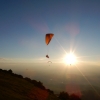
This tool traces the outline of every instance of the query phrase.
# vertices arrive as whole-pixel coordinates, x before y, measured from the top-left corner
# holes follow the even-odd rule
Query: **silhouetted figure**
[[[48,57],[50,56],[46,55],[47,58],[50,58]]]

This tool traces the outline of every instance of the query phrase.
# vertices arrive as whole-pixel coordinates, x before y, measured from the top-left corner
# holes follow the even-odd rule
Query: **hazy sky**
[[[16,0],[18,1],[10,0],[0,0],[0,61],[3,62],[10,62],[14,61],[27,62],[40,62],[45,61],[43,62],[49,61],[44,57],[47,53],[47,47],[45,43],[45,34],[49,32],[54,33],[54,36],[49,46],[49,51],[48,53],[50,57],[50,60],[54,62],[58,62],[62,60],[62,58],[66,55],[65,50],[67,53],[74,50],[74,52],[77,57],[81,57],[80,59],[84,61],[84,60],[88,62],[94,62],[98,63],[100,60],[100,7],[100,0]]]
[[[59,89],[59,84],[63,84],[64,80],[66,79],[70,79],[74,77],[75,81],[78,76],[72,75],[71,77],[65,74],[78,74],[82,76],[82,72],[84,72],[83,77],[80,82],[84,82],[88,83],[86,79],[84,79],[85,75],[91,75],[89,74],[95,75],[95,74],[99,75],[100,59],[100,0],[0,0],[0,68],[7,69],[11,69],[16,73],[24,75],[22,76],[27,76],[31,78],[34,78],[43,82],[50,87],[54,88]],[[76,65],[80,68],[79,69],[74,66],[71,66],[71,69],[64,64],[58,62],[62,62],[65,55],[71,51],[75,53],[74,54],[78,57],[78,61],[81,61]],[[48,46],[45,44],[45,34],[48,33],[54,33],[54,36],[52,40]],[[90,77],[94,83],[95,82],[99,83],[99,77],[96,76],[95,78],[91,77]],[[47,52],[50,57],[50,59],[45,58]],[[53,63],[49,65],[47,62],[49,60]],[[94,81],[94,80],[97,77],[97,80]],[[68,73],[68,68],[70,69]],[[46,51],[49,50],[48,52]]]
[[[98,0],[86,0],[88,1],[80,0],[49,0],[19,0],[15,1],[11,0],[0,0],[0,61],[4,63],[7,62],[46,62],[48,61],[46,57],[45,56],[48,52],[48,54],[50,56],[50,60],[53,62],[59,63],[65,55],[71,51],[73,51],[76,56],[81,58],[78,59],[81,61],[94,62],[98,64],[99,64],[100,56],[100,47],[99,45],[100,41],[99,36],[100,38],[100,7],[99,5],[100,1]],[[50,32],[55,34],[52,40],[48,46],[45,43],[45,34]],[[46,50],[48,49],[49,51]]]
[[[99,21],[100,15],[100,5],[99,7],[100,1],[98,0],[86,0],[88,1],[80,0],[50,0],[20,0],[15,1],[11,0],[0,0],[0,54],[1,60],[6,59],[4,60],[12,59],[19,60],[17,59],[25,60],[25,59],[30,61],[37,60],[42,60],[46,61],[45,56],[47,53],[47,47],[45,43],[45,34],[49,32],[50,32],[54,33],[54,37],[51,42],[49,46],[49,55],[51,59],[61,59],[65,54],[64,49],[66,52],[70,52],[70,50],[74,51],[75,55],[79,57],[85,56],[89,56],[84,58],[84,60],[99,61],[100,47],[99,45],[100,41],[99,36],[100,38],[100,19]]]

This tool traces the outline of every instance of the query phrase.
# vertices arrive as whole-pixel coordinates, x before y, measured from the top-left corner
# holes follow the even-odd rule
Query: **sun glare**
[[[66,55],[64,59],[64,62],[69,65],[76,64],[77,60],[75,55],[72,53],[70,53]]]

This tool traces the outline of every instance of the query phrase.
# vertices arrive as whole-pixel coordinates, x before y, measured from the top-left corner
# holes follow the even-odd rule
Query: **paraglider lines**
[[[58,38],[55,38],[58,43],[64,52],[67,53],[60,43],[57,39]]]
[[[55,35],[53,33],[49,33],[45,35],[45,43],[46,43],[46,45],[48,45],[50,42],[53,36]],[[46,56],[47,58],[49,58],[48,53],[49,52],[49,49],[47,48],[47,55]],[[48,47],[48,46],[47,46]]]

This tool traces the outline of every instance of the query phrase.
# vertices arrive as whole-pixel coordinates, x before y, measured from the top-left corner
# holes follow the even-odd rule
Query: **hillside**
[[[27,77],[23,78],[23,76],[21,75],[16,74],[11,71],[13,70],[4,70],[0,69],[0,100],[82,100],[80,99],[85,100],[89,100],[89,99],[93,100],[97,99],[95,100],[100,100],[99,93],[100,89],[97,87],[94,88],[96,89],[98,93],[97,95],[96,91],[90,90],[92,89],[88,86],[83,85],[84,91],[81,91],[82,95],[81,94],[81,99],[76,95],[70,94],[72,95],[67,94],[67,92],[60,92],[60,94],[56,94],[60,97],[58,99],[57,97],[52,90],[48,89],[46,89],[40,81],[32,80],[31,79]],[[66,98],[68,99],[63,99]]]
[[[20,75],[15,74],[11,71],[13,70],[8,70],[8,71],[0,69],[0,100],[60,100],[52,93],[54,92],[48,89],[45,89],[45,88],[42,84],[41,82],[38,82],[34,80],[33,81],[28,78],[24,78]]]

